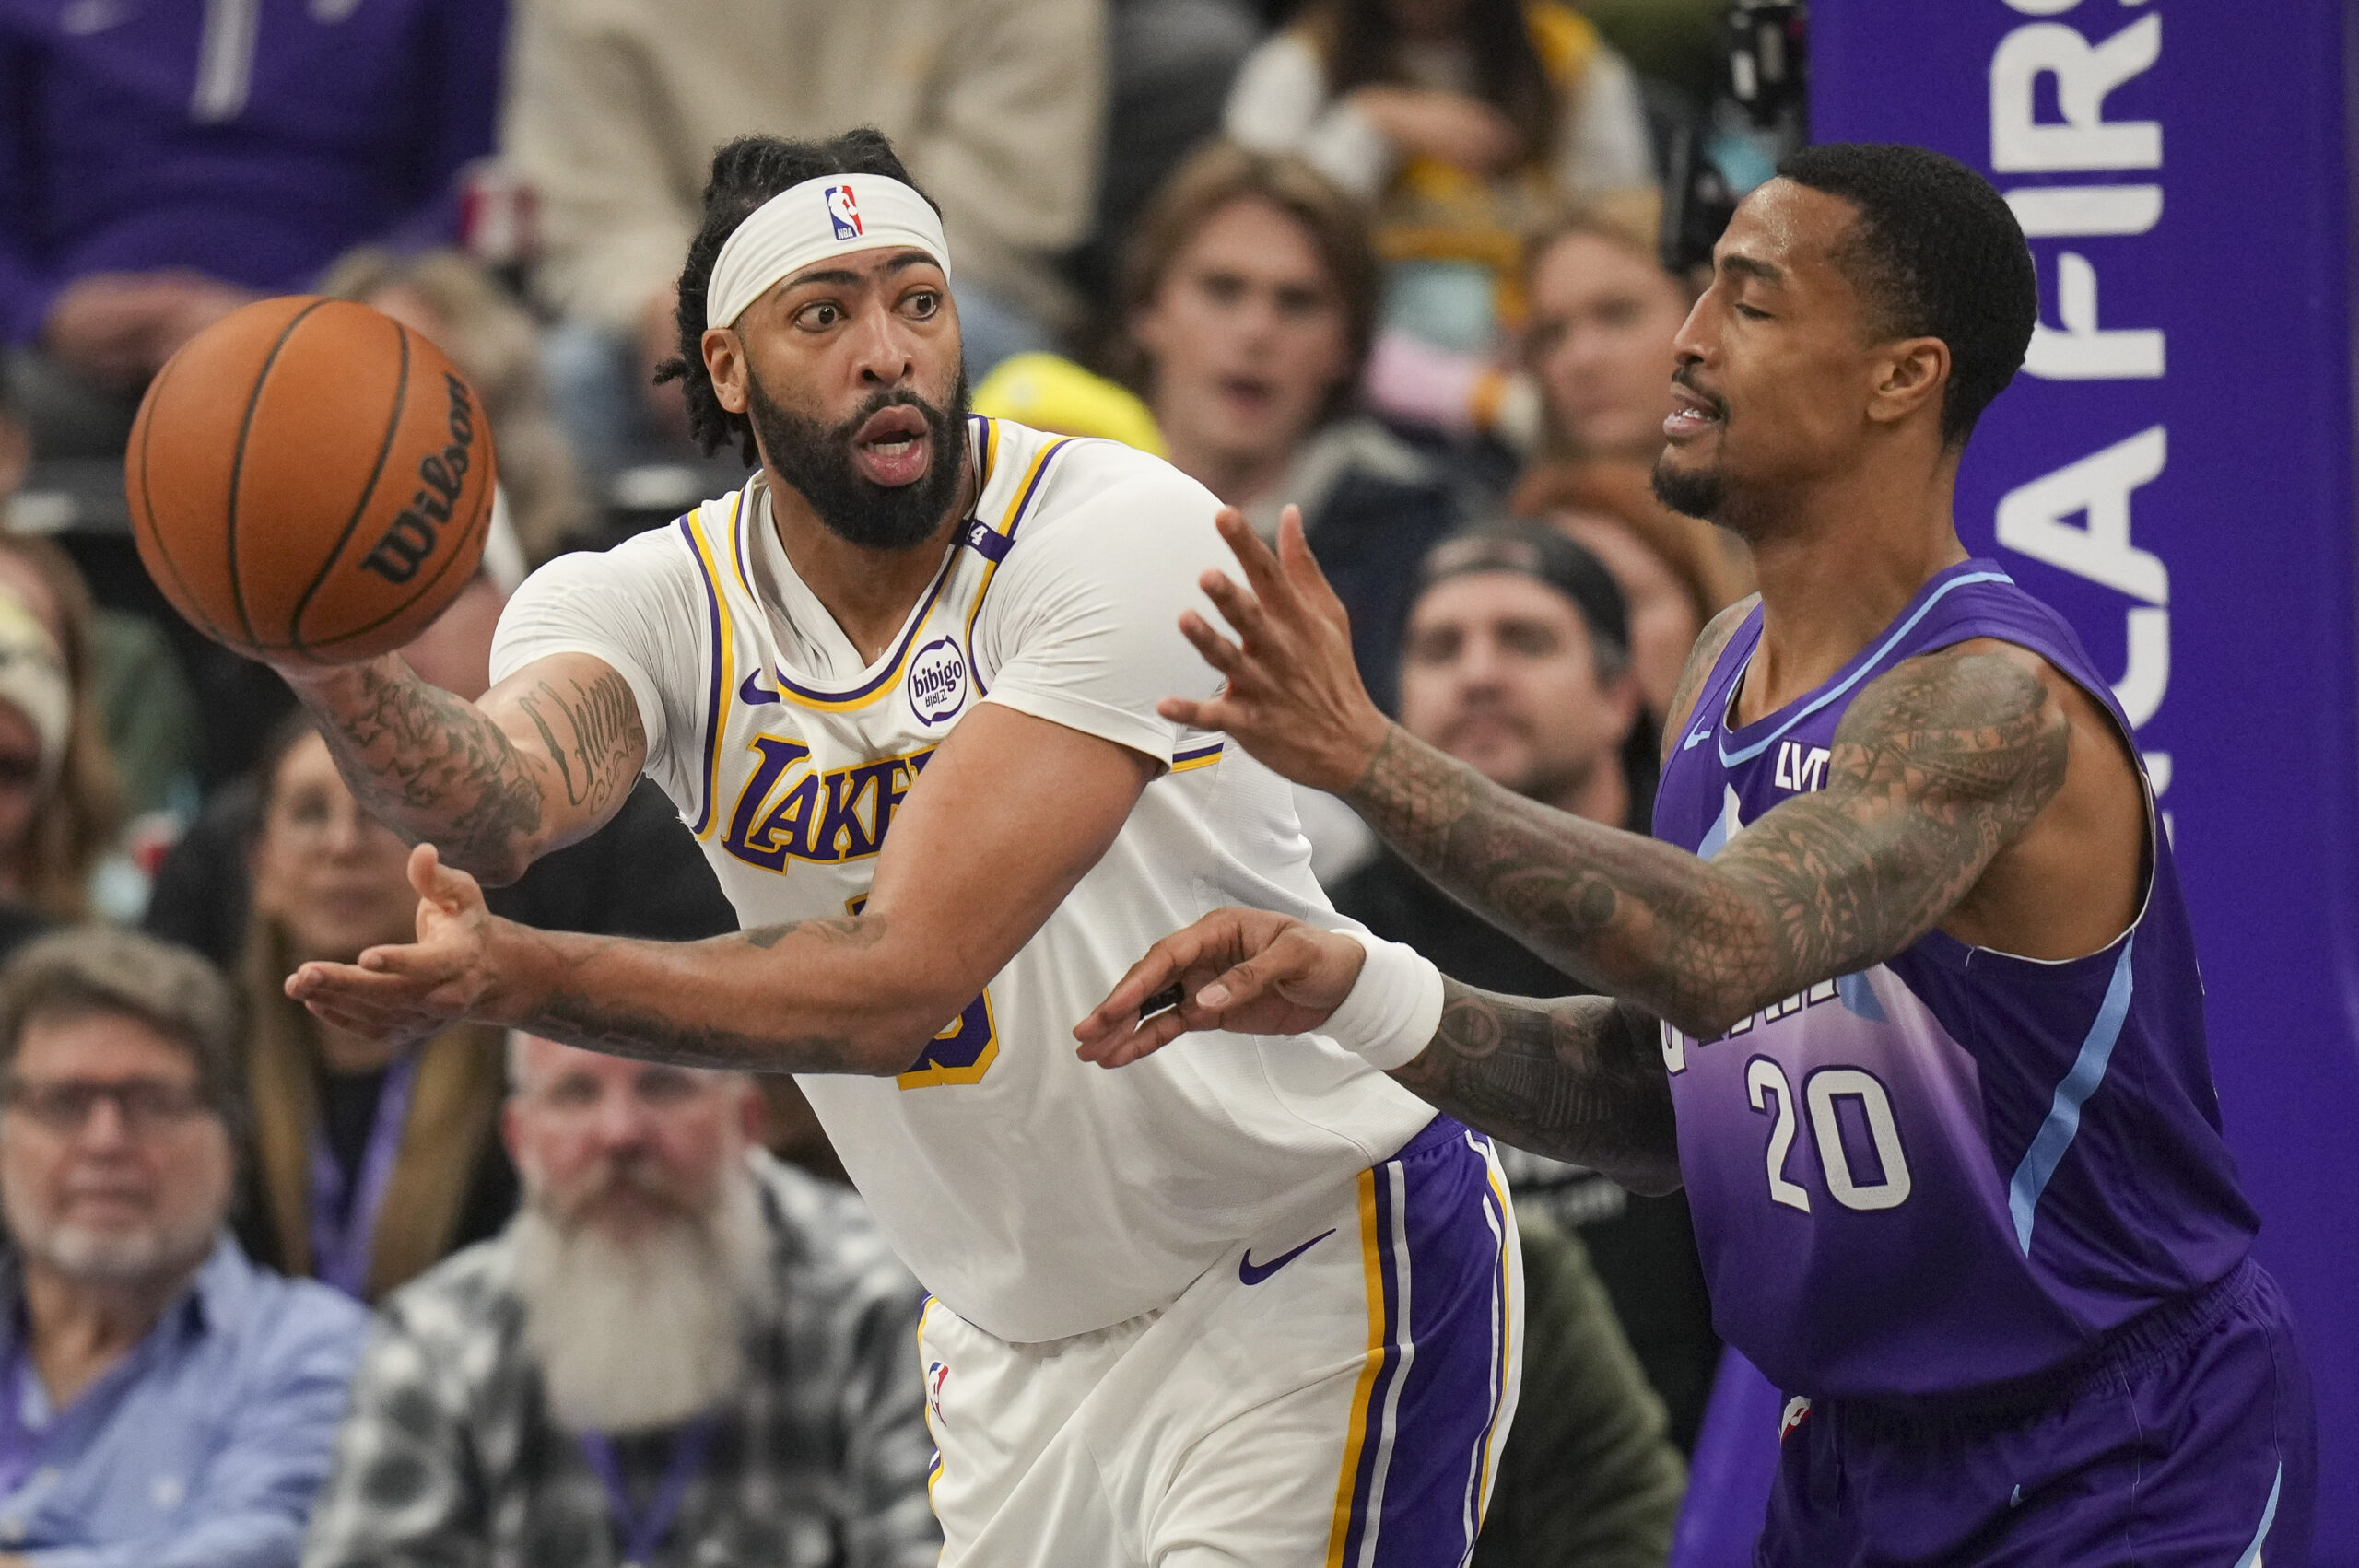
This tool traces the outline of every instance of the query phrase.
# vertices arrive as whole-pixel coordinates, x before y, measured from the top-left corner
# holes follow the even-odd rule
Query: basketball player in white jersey
[[[863,131],[822,145],[750,138],[721,149],[681,284],[682,374],[708,449],[734,440],[762,467],[742,490],[604,554],[561,557],[524,584],[502,619],[489,693],[471,705],[426,686],[394,656],[336,670],[287,668],[362,800],[413,841],[419,940],[292,976],[288,989],[330,1022],[384,1036],[421,1036],[464,1017],[640,1059],[797,1072],[848,1169],[906,1259],[933,1293],[916,1352],[940,1456],[933,1491],[954,1565],[1457,1564],[1470,1553],[1516,1398],[1520,1318],[1513,1219],[1488,1145],[1387,1079],[1385,1048],[1423,1046],[1437,1020],[1405,1014],[1363,1056],[1320,1040],[1220,1036],[1115,1075],[1077,1060],[1068,1034],[1152,940],[1224,904],[1249,903],[1340,929],[1311,876],[1285,783],[1221,740],[1158,719],[1156,699],[1203,673],[1174,626],[1206,568],[1231,565],[1208,491],[1134,450],[968,416],[948,251],[937,217],[880,135]],[[675,945],[537,932],[489,917],[477,889],[596,829],[645,770],[695,831],[746,929],[727,939]]]

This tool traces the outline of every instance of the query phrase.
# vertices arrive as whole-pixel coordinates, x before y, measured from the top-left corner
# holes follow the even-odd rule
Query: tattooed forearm
[[[362,804],[411,843],[433,840],[447,861],[491,881],[511,880],[531,858],[527,847],[542,827],[544,801],[540,787],[499,727],[475,706],[423,681],[397,659],[389,658],[352,667],[338,685],[304,690],[341,770]]]
[[[1444,1012],[1433,1044],[1392,1076],[1437,1107],[1515,1146],[1596,1169],[1636,1190],[1659,1194],[1680,1185],[1671,1096],[1654,1019],[1630,1005],[1597,996],[1545,1000],[1500,996],[1446,980]]]
[[[1394,728],[1353,794],[1353,802],[1383,837],[1455,896],[1592,983],[1639,1002],[1689,1033],[1711,1038],[1748,1012],[1812,984],[1883,961],[1926,933],[1971,890],[1994,855],[2025,828],[2063,786],[2070,722],[2025,654],[1952,651],[1909,661],[1862,691],[1836,733],[1825,787],[1770,810],[1708,862],[1659,842],[1572,818],[1510,793]]]
[[[646,749],[644,731],[628,685],[619,673],[586,657],[548,662],[540,679],[496,689],[476,704],[428,684],[396,656],[288,679],[317,718],[343,774],[365,807],[412,843],[432,841],[447,862],[494,884],[514,880],[543,849],[580,838],[610,816],[636,780]]]
[[[806,1072],[875,1071],[874,1050],[864,1049],[858,1031],[828,1029],[823,1008],[778,1019],[778,1029],[760,1027],[767,1010],[749,1001],[775,984],[776,967],[713,962],[750,947],[766,953],[794,938],[840,949],[874,947],[886,934],[884,919],[837,917],[751,929],[703,942],[678,944],[515,930],[515,938],[531,945],[531,957],[515,967],[544,976],[531,1009],[519,1025],[530,1033],[606,1054],[717,1069]],[[913,1045],[904,1053],[886,1047],[882,1058],[897,1070],[917,1055]]]
[[[848,1036],[816,1035],[754,1035],[726,1028],[687,1026],[651,1009],[629,1007],[568,993],[552,994],[528,1032],[585,1049],[641,1059],[720,1070],[832,1073],[864,1071],[854,1042]]]
[[[518,699],[518,706],[536,729],[570,805],[596,811],[612,802],[636,777],[636,759],[645,749],[645,739],[627,681],[610,671],[585,685],[569,678],[564,692],[546,679]]]

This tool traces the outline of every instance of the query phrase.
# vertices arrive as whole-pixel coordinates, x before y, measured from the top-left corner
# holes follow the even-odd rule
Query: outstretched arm
[[[618,811],[646,762],[646,740],[636,699],[622,674],[589,654],[569,653],[534,661],[471,703],[427,683],[397,654],[337,667],[280,667],[280,673],[316,718],[345,778],[364,807],[411,843],[433,842],[445,860],[489,884],[511,883],[541,854],[585,837]]]
[[[1391,1071],[1394,1079],[1448,1114],[1517,1146],[1599,1170],[1634,1190],[1659,1194],[1680,1185],[1671,1100],[1656,1020],[1629,1004],[1595,995],[1550,1000],[1505,997],[1445,979],[1439,1024],[1421,1054]],[[1298,1033],[1321,1029],[1361,975],[1366,952],[1355,939],[1267,911],[1233,907],[1215,911],[1155,944],[1074,1032],[1084,1058],[1112,1069],[1134,1061],[1191,1029],[1223,1029],[1246,1033]]]
[[[1661,842],[1579,819],[1516,795],[1386,722],[1367,700],[1351,666],[1344,617],[1294,522],[1282,528],[1283,561],[1226,516],[1222,524],[1252,585],[1250,591],[1215,575],[1204,585],[1242,640],[1233,644],[1198,617],[1182,628],[1228,682],[1219,697],[1164,704],[1166,717],[1226,731],[1258,757],[1297,780],[1340,792],[1410,861],[1456,897],[1580,977],[1707,1039],[1778,999],[1891,957],[1941,921],[2062,789],[2071,730],[2058,676],[2036,654],[1982,640],[1908,661],[1861,691],[1836,733],[1825,787],[1768,811],[1709,861]]]
[[[288,980],[288,993],[334,1024],[381,1038],[419,1038],[459,1018],[504,1024],[593,1050],[691,1065],[768,1071],[891,1074],[910,1069],[928,1042],[983,990],[1111,843],[1157,765],[1129,748],[990,702],[967,714],[935,752],[892,820],[871,894],[859,913],[757,928],[701,942],[674,943],[540,931],[490,916],[473,880],[438,865],[432,847],[415,851],[410,871],[421,895],[417,943],[369,950],[356,965],[306,964]]]

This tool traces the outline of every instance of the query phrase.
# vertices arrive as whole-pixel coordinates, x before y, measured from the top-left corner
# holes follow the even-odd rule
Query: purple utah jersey
[[[2151,860],[2142,909],[2130,930],[2100,952],[2065,962],[2041,962],[1968,946],[1936,930],[1882,965],[1812,987],[1706,1042],[1663,1028],[1684,1171],[1719,1331],[1788,1393],[1877,1398],[1966,1389],[2049,1371],[2146,1309],[2222,1279],[2246,1254],[2257,1225],[2224,1146],[2206,1051],[2200,975],[2167,839],[2154,829],[2149,790]],[[1905,660],[1971,638],[1995,638],[2037,652],[2129,726],[2070,628],[1989,561],[1969,560],[1931,578],[1892,626],[1825,685],[1752,724],[1731,729],[1727,717],[1763,627],[1757,606],[1724,649],[1662,775],[1653,826],[1658,837],[1708,857],[1783,799],[1824,785],[1836,730],[1858,692]]]

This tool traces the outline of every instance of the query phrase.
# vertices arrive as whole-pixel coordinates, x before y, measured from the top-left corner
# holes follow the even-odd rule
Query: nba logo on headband
[[[847,184],[828,187],[825,193],[825,204],[833,227],[833,237],[839,241],[848,241],[861,238],[863,234],[862,221],[851,187]]]

